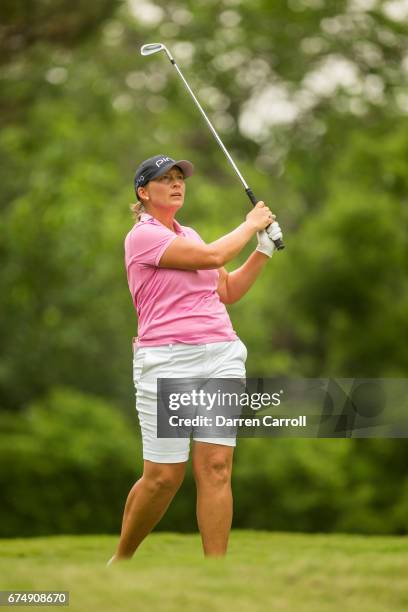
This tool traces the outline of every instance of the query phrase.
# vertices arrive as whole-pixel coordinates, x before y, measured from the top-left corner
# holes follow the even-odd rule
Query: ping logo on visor
[[[156,166],[160,167],[162,164],[168,161],[175,161],[168,157],[164,157],[156,161]]]
[[[137,190],[139,187],[143,187],[150,181],[161,175],[169,168],[176,165],[182,170],[185,178],[186,178],[192,175],[195,167],[187,160],[177,160],[165,155],[157,155],[142,162],[136,171],[134,178],[134,185],[137,196]]]

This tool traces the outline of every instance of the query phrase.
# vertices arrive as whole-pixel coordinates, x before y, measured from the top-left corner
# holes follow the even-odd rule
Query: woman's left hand
[[[260,252],[271,258],[276,247],[273,241],[279,239],[277,238],[282,238],[282,232],[280,227],[277,221],[274,221],[267,229],[257,232],[258,244],[256,250]]]
[[[275,214],[274,216],[273,214],[273,219],[274,219],[273,223],[266,228],[266,231],[271,240],[274,241],[278,240],[283,238],[283,234],[279,224],[276,220]]]

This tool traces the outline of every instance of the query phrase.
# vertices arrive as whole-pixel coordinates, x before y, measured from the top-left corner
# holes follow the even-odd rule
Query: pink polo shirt
[[[174,233],[149,214],[143,213],[140,221],[134,225],[125,238],[125,262],[129,288],[138,316],[138,340],[140,346],[153,346],[177,343],[190,344],[200,344],[233,340],[239,338],[232,327],[228,313],[217,292],[219,274],[217,270],[183,270],[158,267],[161,256],[172,241],[179,235],[202,243],[204,242],[195,230],[181,225],[174,219]]]

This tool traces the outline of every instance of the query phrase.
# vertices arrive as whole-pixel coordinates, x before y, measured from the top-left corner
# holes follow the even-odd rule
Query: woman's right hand
[[[269,208],[263,201],[259,201],[255,206],[252,211],[249,212],[246,217],[246,222],[252,226],[254,233],[260,231],[264,229],[274,221],[276,217],[272,213]]]

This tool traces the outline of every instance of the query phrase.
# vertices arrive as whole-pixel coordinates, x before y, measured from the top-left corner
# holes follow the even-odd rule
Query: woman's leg
[[[204,442],[195,441],[193,446],[192,458],[193,462],[193,471],[197,489],[197,520],[202,540],[203,548],[205,556],[224,556],[227,550],[228,539],[232,521],[233,505],[231,482],[232,463],[234,447]]]
[[[184,478],[186,462],[180,463],[157,463],[144,460],[144,471],[142,476],[131,489],[126,502],[122,524],[122,529],[119,544],[116,552],[111,562],[130,558],[142,541],[150,532],[163,516]]]

